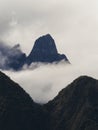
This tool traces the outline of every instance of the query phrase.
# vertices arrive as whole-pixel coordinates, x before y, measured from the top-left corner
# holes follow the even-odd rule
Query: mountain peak
[[[74,84],[79,84],[77,85],[79,89],[80,87],[81,86],[78,86],[83,84],[83,88],[84,86],[88,87],[86,85],[90,83],[91,85],[94,84],[94,82],[98,81],[93,78],[89,76],[80,76],[80,77],[74,80],[73,83]],[[95,85],[93,85],[93,86],[94,86]]]
[[[47,52],[47,55],[54,55],[57,54],[57,50],[54,39],[52,37],[50,34],[46,34],[48,35],[44,35],[38,38],[35,42],[33,49],[34,53],[39,53],[39,52],[43,53],[44,56]],[[51,53],[52,54],[50,54],[50,53]]]
[[[63,54],[64,55],[59,54],[57,50],[56,45],[54,40],[50,34],[45,34],[47,35],[44,35],[38,38],[35,42],[32,50],[27,59],[27,63],[30,64],[33,62],[44,62],[49,63],[56,62],[60,62],[61,60],[68,61],[67,57]]]
[[[45,37],[53,39],[51,35],[52,34],[47,33],[49,34],[47,34],[40,37],[44,37],[47,38]]]
[[[17,44],[13,47],[7,45],[3,43],[0,43],[0,58],[1,56],[0,68],[4,70],[5,69],[7,70],[12,69],[18,71],[16,70],[21,70],[22,68],[25,64],[29,65],[35,62],[49,63],[53,63],[54,62],[58,63],[63,60],[64,62],[69,63],[70,63],[67,58],[64,54],[59,54],[56,46],[55,41],[50,34],[45,34],[47,35],[44,35],[40,37],[36,40],[32,49],[29,55],[30,56],[26,56],[26,54],[21,50],[20,45],[21,44]]]
[[[97,130],[98,128],[98,80],[92,78],[87,76],[81,76],[75,80],[60,92],[57,97],[53,98],[55,99],[51,101],[47,104],[46,105],[47,110],[50,111],[50,125],[52,130],[89,130]]]

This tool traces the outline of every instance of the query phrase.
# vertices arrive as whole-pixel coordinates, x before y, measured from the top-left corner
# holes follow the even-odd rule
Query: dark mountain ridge
[[[46,130],[46,124],[44,124],[45,120],[47,122],[46,116],[46,112],[45,112],[43,107],[33,101],[29,95],[16,83],[11,80],[11,79],[1,72],[0,73],[0,130]]]
[[[16,70],[21,70],[24,65],[27,64],[28,66],[32,64],[33,63],[38,62],[47,63],[51,63],[55,62],[58,63],[63,60],[65,62],[69,63],[69,62],[66,56],[63,53],[62,55],[58,53],[54,39],[51,37],[52,36],[48,34],[39,38],[35,41],[34,46],[29,55],[27,57],[26,55],[21,49],[19,44],[18,44],[11,48],[10,46],[3,44],[5,43],[0,43],[0,59],[1,57],[0,69],[7,70],[11,69]]]
[[[31,64],[33,62],[44,62],[46,63],[59,62],[62,60],[66,61],[67,63],[68,61],[67,57],[63,54],[62,55],[58,53],[55,43],[54,39],[52,38],[50,34],[46,34],[48,35],[45,35],[41,37],[36,40],[33,48],[31,52],[27,58],[27,64]]]
[[[42,105],[42,106],[34,102],[28,94],[17,84],[11,80],[11,79],[1,72],[0,73],[0,129],[3,130],[54,130],[98,130],[98,80],[96,80],[90,77],[84,76],[82,76],[75,80],[65,88],[59,92],[59,94],[51,101],[46,104]]]
[[[47,104],[45,105],[49,113],[50,117],[50,125],[49,125],[51,130],[97,130],[98,128],[98,80],[96,80],[90,77],[84,76],[81,77],[75,80],[72,84],[68,85],[68,87],[64,88],[58,95],[55,99],[51,101]]]

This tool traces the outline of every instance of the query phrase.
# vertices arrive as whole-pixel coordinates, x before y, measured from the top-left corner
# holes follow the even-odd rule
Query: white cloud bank
[[[87,75],[91,76],[95,78],[98,78],[97,64],[93,63],[95,64],[89,62],[88,64],[83,63],[82,62],[80,66],[69,65],[61,64],[63,63],[56,65],[49,65],[51,64],[46,65],[42,65],[39,67],[33,70],[26,70],[18,72],[5,71],[5,73],[9,75],[14,81],[19,83],[31,96],[36,102],[43,103],[47,102],[55,97],[61,89],[65,87],[70,83],[76,78],[80,76],[81,75]]]

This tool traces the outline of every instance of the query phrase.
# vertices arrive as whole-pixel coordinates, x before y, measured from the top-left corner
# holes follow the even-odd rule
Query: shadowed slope
[[[50,130],[98,130],[98,81],[92,78],[85,76],[83,76],[77,79],[71,84],[66,88],[62,90],[59,94],[55,99],[51,101],[47,104],[45,106],[49,112],[50,118]]]
[[[42,107],[42,106],[39,105],[33,102],[33,101],[27,93],[17,84],[11,80],[7,76],[0,72],[0,130],[46,130],[45,124],[44,123],[46,120],[46,116],[44,111]]]
[[[74,81],[60,92],[53,100],[46,104],[42,106],[39,105],[35,103],[34,102],[26,92],[17,84],[4,74],[0,71],[0,130],[98,130],[98,80],[96,80],[90,77],[84,76],[79,77],[79,78]]]

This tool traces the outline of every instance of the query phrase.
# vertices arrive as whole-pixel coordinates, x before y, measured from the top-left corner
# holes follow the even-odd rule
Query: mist
[[[87,75],[93,77],[97,79],[98,77],[97,65],[98,63],[95,65],[93,61],[92,65],[89,60],[88,64],[82,63],[78,65],[70,65],[62,63],[56,64],[49,64],[45,65],[43,64],[39,64],[39,67],[35,69],[26,69],[22,71],[17,72],[9,71],[4,71],[4,73],[5,73],[11,77],[11,79],[20,84],[25,91],[30,94],[34,101],[38,103],[45,103],[53,99],[59,92],[60,91],[67,86],[74,80],[80,76],[85,75]]]

